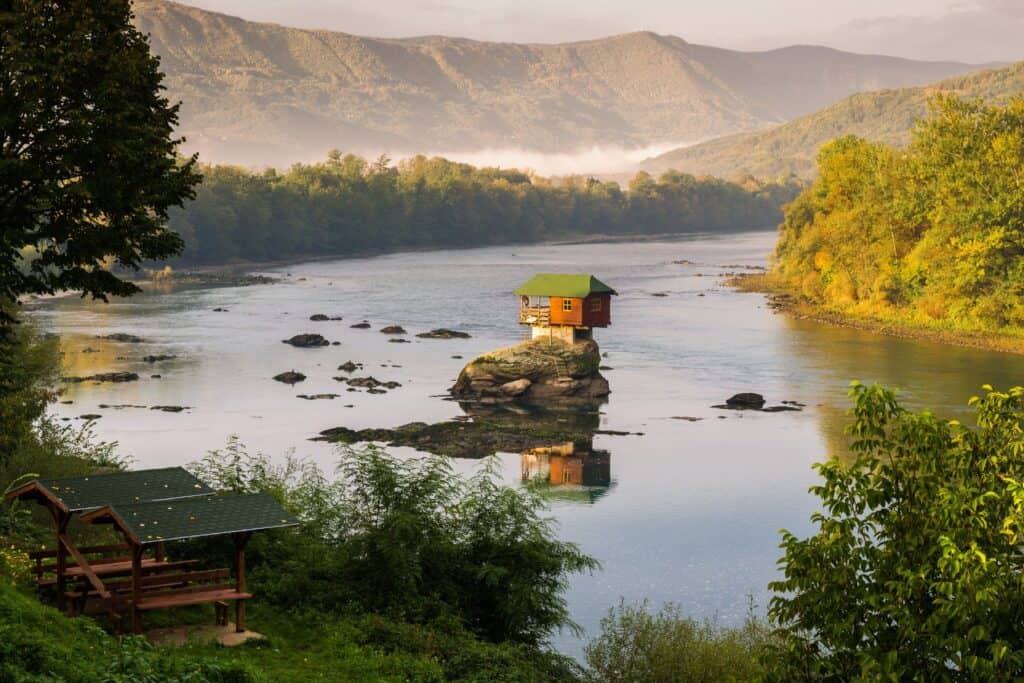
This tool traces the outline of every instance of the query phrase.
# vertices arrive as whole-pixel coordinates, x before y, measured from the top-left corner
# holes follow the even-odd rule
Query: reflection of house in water
[[[594,449],[589,441],[534,448],[521,454],[522,481],[544,482],[551,487],[547,493],[547,497],[593,503],[611,487],[610,455],[608,451]]]

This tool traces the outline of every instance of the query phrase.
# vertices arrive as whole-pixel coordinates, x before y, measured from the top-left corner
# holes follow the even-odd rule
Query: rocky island
[[[551,340],[538,338],[510,347],[488,352],[473,359],[464,367],[449,393],[459,401],[484,404],[515,403],[542,406],[550,409],[592,407],[604,401],[610,391],[608,382],[599,370],[600,354],[597,343],[591,340],[568,343],[557,339]]]

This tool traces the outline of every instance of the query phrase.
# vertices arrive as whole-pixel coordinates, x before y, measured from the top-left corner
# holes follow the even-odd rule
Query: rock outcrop
[[[477,357],[465,366],[451,390],[452,396],[461,401],[484,403],[515,402],[555,409],[597,406],[610,393],[609,384],[599,371],[600,355],[598,345],[592,340],[570,344],[555,340],[539,339],[525,342],[515,346],[490,352]]]

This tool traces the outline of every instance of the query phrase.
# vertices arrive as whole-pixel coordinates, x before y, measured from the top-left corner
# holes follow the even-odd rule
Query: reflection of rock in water
[[[546,492],[547,497],[593,503],[611,487],[610,452],[603,450],[594,450],[590,439],[530,449],[521,454],[522,481],[539,483],[550,487]]]

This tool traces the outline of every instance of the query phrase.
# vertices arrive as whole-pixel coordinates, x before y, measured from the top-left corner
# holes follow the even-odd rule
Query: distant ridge
[[[971,65],[853,54],[821,47],[797,46],[762,52],[739,52],[688,43],[681,38],[641,32],[566,44],[493,43],[437,36],[402,39],[366,38],[338,32],[297,29],[245,20],[162,0],[136,0],[136,24],[148,34],[167,74],[168,96],[182,101],[181,130],[189,139],[188,147],[212,161],[264,164],[322,157],[330,147],[359,152],[471,151],[486,148],[514,148],[563,153],[594,145],[645,146],[656,143],[678,143],[762,128],[810,112],[859,90],[922,84],[978,68]]]
[[[661,172],[670,168],[691,173],[715,175],[728,178],[744,174],[767,179],[791,173],[810,178],[815,172],[815,157],[819,146],[836,137],[850,134],[899,146],[908,142],[914,122],[927,114],[929,97],[939,92],[951,92],[963,97],[980,97],[988,101],[999,102],[1024,92],[1024,61],[1010,66],[947,79],[927,86],[884,90],[855,94],[815,113],[763,131],[731,135],[665,153],[641,163],[640,167],[650,172]]]

